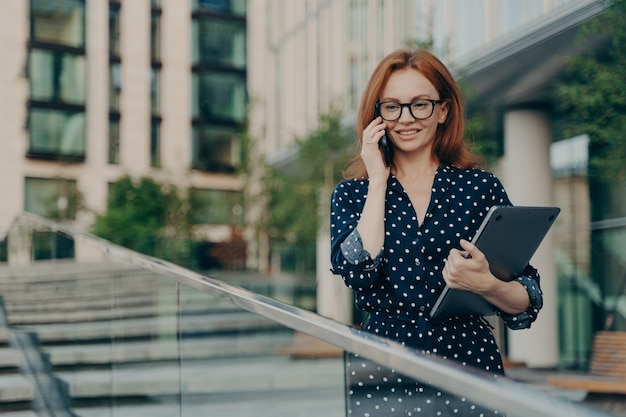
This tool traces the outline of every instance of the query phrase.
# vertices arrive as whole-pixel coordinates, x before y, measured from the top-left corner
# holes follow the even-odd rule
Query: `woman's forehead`
[[[395,98],[399,99],[403,98],[410,99],[414,97],[422,96],[432,98],[436,98],[437,91],[432,83],[420,72],[411,68],[407,68],[393,72],[387,81],[381,93],[381,98]]]

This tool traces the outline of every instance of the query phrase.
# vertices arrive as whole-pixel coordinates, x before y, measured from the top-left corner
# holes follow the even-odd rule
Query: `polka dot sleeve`
[[[536,269],[529,265],[521,276],[515,279],[527,290],[529,296],[530,302],[529,306],[526,311],[516,315],[511,315],[500,311],[498,314],[503,320],[506,326],[511,329],[514,330],[529,328],[536,319],[543,305],[543,298],[539,283],[539,275]]]
[[[365,181],[358,180],[342,181],[336,188],[331,199],[330,227],[331,235],[331,254],[332,272],[342,277],[348,287],[360,291],[371,287],[378,278],[383,250],[374,259],[363,247],[361,238],[356,228],[363,208],[367,193],[367,185]]]

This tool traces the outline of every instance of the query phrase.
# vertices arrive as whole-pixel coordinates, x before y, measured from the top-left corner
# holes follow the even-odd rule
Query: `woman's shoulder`
[[[335,193],[339,192],[344,193],[350,193],[355,192],[366,191],[368,187],[368,182],[367,178],[351,178],[349,179],[344,179],[338,183],[335,189]]]
[[[450,177],[451,179],[466,180],[470,182],[485,182],[494,181],[500,184],[500,181],[495,174],[487,170],[479,168],[460,168],[453,166],[448,165],[441,167],[442,175]]]

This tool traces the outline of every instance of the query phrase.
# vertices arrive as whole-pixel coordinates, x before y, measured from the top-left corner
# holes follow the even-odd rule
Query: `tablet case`
[[[520,275],[526,267],[560,212],[560,207],[502,206],[494,206],[488,213],[477,232],[472,241],[485,255],[489,263],[491,274],[504,281],[509,281]],[[450,288],[446,286],[433,307],[430,314],[432,318],[439,318],[458,315],[474,314],[486,316],[495,314],[495,307],[478,294],[468,291]]]

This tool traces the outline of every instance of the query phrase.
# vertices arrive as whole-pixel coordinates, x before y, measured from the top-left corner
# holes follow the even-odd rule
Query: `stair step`
[[[84,345],[77,349],[76,346],[53,346],[45,348],[50,357],[51,365],[56,366],[76,366],[131,363],[172,361],[182,358],[186,360],[193,359],[205,359],[260,356],[272,356],[285,351],[293,345],[293,334],[285,332],[281,334],[262,334],[242,335],[235,337],[216,337],[192,339],[183,339],[180,344],[176,339],[162,340],[154,340],[146,342],[132,342],[111,344]]]
[[[115,380],[111,385],[111,372],[101,371],[57,372],[57,376],[68,384],[72,398],[90,398],[113,395],[117,397],[175,395],[179,393],[179,375],[182,376],[183,390],[186,394],[213,394],[256,391],[254,392],[324,388],[343,389],[343,363],[341,359],[327,359],[316,361],[313,367],[309,361],[302,360],[294,361],[284,357],[256,358],[230,360],[182,361],[180,370],[177,363],[137,368],[132,366],[116,368],[113,376]]]
[[[33,399],[34,389],[28,380],[20,374],[5,374],[0,376],[0,403],[30,401]]]
[[[50,343],[71,343],[114,338],[119,339],[128,338],[155,337],[175,337],[180,331],[184,334],[210,334],[225,332],[265,331],[280,328],[277,324],[266,318],[246,312],[230,312],[217,314],[196,315],[177,317],[173,315],[168,315],[161,317],[126,319],[121,318],[112,322],[108,321],[54,324],[28,326],[21,326],[22,329],[29,330],[37,333],[39,341],[43,344]]]
[[[0,348],[0,369],[17,368],[20,366],[21,359],[21,355],[18,349],[7,347],[3,347],[5,348]]]
[[[24,410],[22,411],[13,411],[7,412],[3,411],[0,415],[2,417],[38,417],[37,414],[30,410]]]

